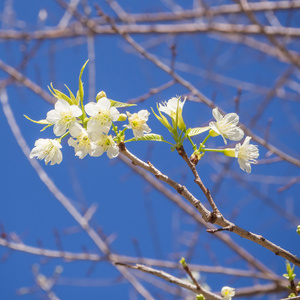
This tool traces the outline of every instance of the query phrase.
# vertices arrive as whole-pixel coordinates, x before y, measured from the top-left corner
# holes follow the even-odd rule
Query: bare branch
[[[158,270],[142,265],[138,264],[134,266],[118,262],[116,262],[115,265],[123,266],[124,267],[142,271],[156,276],[161,278],[171,283],[175,283],[175,284],[191,291],[198,294],[201,293],[206,297],[210,297],[207,299],[222,299],[221,297],[217,295],[203,289],[199,290],[195,285],[189,283],[185,280],[180,279],[169,274],[163,271]]]

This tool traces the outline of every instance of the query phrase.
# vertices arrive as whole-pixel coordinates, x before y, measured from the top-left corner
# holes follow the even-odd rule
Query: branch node
[[[125,151],[126,147],[124,142],[120,142],[118,146],[119,146],[119,148],[120,152],[121,152]]]
[[[185,151],[183,147],[183,146],[178,147],[180,148],[176,148],[177,151],[179,155],[183,157],[185,155]]]
[[[230,225],[228,226],[215,229],[207,229],[206,231],[209,233],[213,234],[217,232],[224,231],[233,231],[233,228],[236,226],[232,225]]]
[[[217,219],[217,216],[215,212],[214,211],[210,213],[207,221],[212,224],[214,224]]]
[[[184,187],[180,185],[176,190],[181,196],[184,190]]]
[[[265,240],[265,238],[264,237],[260,235],[259,238],[260,240],[264,242]]]

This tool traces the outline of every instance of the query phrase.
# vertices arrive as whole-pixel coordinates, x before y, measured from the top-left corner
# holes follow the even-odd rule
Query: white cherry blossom
[[[56,136],[60,136],[64,134],[73,124],[77,122],[77,117],[81,116],[82,112],[80,108],[75,105],[70,105],[67,101],[60,99],[59,98],[55,104],[55,109],[52,110],[47,113],[47,116],[46,120],[50,123],[55,125],[54,126],[53,131]]]
[[[30,154],[30,158],[36,157],[41,160],[44,159],[46,164],[47,165],[50,161],[50,165],[59,164],[61,163],[62,159],[62,153],[60,149],[62,148],[62,147],[59,141],[51,139],[39,139],[35,142],[35,146],[32,150]]]
[[[75,155],[82,159],[88,154],[91,152],[91,142],[90,137],[88,133],[79,123],[75,123],[70,129],[70,133],[72,137],[71,136],[68,140],[68,144],[73,147],[75,151]]]
[[[216,136],[221,135],[223,138],[225,144],[227,144],[226,138],[234,141],[238,141],[242,139],[244,135],[244,133],[242,129],[236,126],[238,124],[239,120],[239,116],[235,113],[231,113],[227,114],[224,116],[219,112],[218,108],[214,108],[212,112],[213,115],[216,120],[216,122],[213,121],[209,123],[209,127],[212,128],[210,132],[211,136]]]
[[[96,156],[96,157],[100,156],[105,152],[107,152],[107,156],[111,159],[117,157],[119,153],[119,148],[113,139],[111,135],[109,135],[101,134],[98,139],[98,140],[92,142],[90,155],[92,156]]]
[[[182,111],[183,107],[186,100],[186,99],[182,101],[180,98],[176,97],[172,97],[172,98],[167,101],[169,102],[166,102],[166,101],[161,104],[159,104],[159,109],[162,113],[163,112],[171,117],[173,122],[173,126],[175,125],[176,120],[177,108],[178,110],[178,118],[177,120],[179,129],[183,130],[184,129],[186,128],[184,121],[183,122]]]
[[[149,133],[152,131],[146,123],[148,120],[148,116],[151,114],[146,110],[142,110],[137,113],[131,114],[128,112],[126,112],[128,117],[129,124],[124,126],[126,127],[133,130],[133,133],[136,138],[144,136],[144,133]]]
[[[181,110],[182,110],[185,102],[185,100],[183,101],[179,99],[176,97],[172,97],[172,98],[167,101],[166,101],[161,104],[159,104],[159,110],[165,113],[171,117],[173,117],[172,118],[176,116],[177,107]]]
[[[87,114],[91,117],[88,122],[87,125],[87,130],[90,132],[98,132],[99,134],[104,133],[108,133],[113,122],[118,120],[119,116],[120,115],[118,111],[115,107],[111,107],[111,103],[106,97],[102,97],[97,103],[92,102],[85,105],[85,110]]]
[[[238,159],[238,163],[239,163],[241,169],[246,172],[249,173],[251,172],[251,163],[256,165],[257,161],[255,160],[259,155],[259,151],[257,146],[255,145],[250,144],[251,137],[247,136],[245,139],[243,144],[238,143],[235,148],[235,155]]]
[[[233,296],[234,298],[235,294],[235,289],[227,286],[224,286],[221,290],[221,295],[222,295],[224,300],[231,300]]]

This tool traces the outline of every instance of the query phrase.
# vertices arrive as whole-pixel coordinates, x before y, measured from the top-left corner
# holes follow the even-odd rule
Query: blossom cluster
[[[53,125],[53,129],[54,135],[61,137],[53,140],[49,139],[40,139],[36,141],[35,146],[31,152],[30,157],[36,157],[40,159],[45,159],[46,164],[51,161],[51,165],[58,164],[62,161],[61,144],[61,139],[67,135],[71,135],[68,140],[68,145],[74,147],[75,155],[82,159],[87,155],[98,157],[106,151],[108,158],[115,158],[119,153],[119,149],[117,143],[117,137],[110,134],[109,133],[114,122],[121,120],[126,120],[126,116],[122,115],[115,106],[111,106],[111,101],[105,97],[101,97],[97,102],[91,102],[85,105],[83,111],[77,106],[73,104],[71,105],[66,101],[62,99],[58,99],[53,110],[47,113],[46,121],[49,125]],[[142,110],[137,113],[131,114],[127,112],[129,124],[124,127],[132,129],[135,137],[141,137],[145,133],[149,133],[151,130],[146,123],[148,119],[149,113],[147,110]],[[83,114],[90,116],[82,118]]]
[[[217,107],[212,110],[212,114],[216,121],[211,121],[207,127],[200,127],[187,129],[182,116],[182,112],[185,101],[181,101],[180,97],[172,97],[169,101],[159,105],[158,109],[160,116],[157,115],[153,112],[157,118],[171,133],[178,146],[180,146],[184,139],[200,134],[206,131],[209,131],[209,133],[202,143],[201,142],[199,148],[190,140],[195,150],[191,158],[194,163],[201,159],[205,152],[211,151],[212,152],[220,152],[227,156],[236,157],[241,169],[249,174],[251,171],[251,164],[257,164],[256,158],[259,156],[258,146],[250,144],[251,137],[247,136],[244,141],[243,144],[239,143],[234,148],[218,149],[209,149],[204,146],[209,137],[214,137],[221,136],[225,144],[227,144],[227,139],[234,141],[240,141],[244,136],[244,132],[241,128],[237,126],[239,122],[239,116],[235,113],[230,113],[223,116]],[[166,114],[172,119],[172,127],[167,120],[161,113],[162,112]],[[178,133],[178,129],[182,132]],[[183,131],[184,132],[183,139],[182,137]]]
[[[186,139],[191,143],[194,151],[190,160],[195,164],[201,159],[206,152],[218,152],[237,159],[241,169],[249,173],[251,172],[251,164],[255,164],[259,154],[257,146],[250,144],[251,137],[247,136],[242,144],[238,143],[235,148],[215,149],[207,148],[205,144],[210,137],[221,136],[226,145],[228,140],[239,141],[244,137],[244,131],[238,126],[239,116],[235,113],[222,115],[217,107],[212,110],[212,114],[215,120],[210,122],[206,127],[187,128],[183,116],[183,109],[186,99],[182,100],[178,97],[173,97],[167,101],[157,104],[157,113],[152,109],[153,114],[169,131],[174,141],[173,143],[167,141],[159,134],[150,134],[151,130],[147,123],[150,113],[146,110],[141,110],[136,113],[120,113],[119,109],[127,108],[134,105],[108,99],[104,91],[98,93],[96,100],[84,105],[83,100],[84,96],[83,85],[81,78],[86,63],[80,72],[79,81],[79,88],[76,98],[67,86],[69,97],[52,86],[50,90],[57,100],[53,109],[47,113],[46,120],[34,121],[26,117],[33,122],[46,125],[44,129],[53,126],[53,132],[57,139],[38,139],[30,154],[31,158],[36,157],[52,165],[61,163],[62,159],[61,145],[64,138],[68,137],[68,145],[74,148],[75,155],[82,159],[88,155],[95,157],[101,156],[105,151],[110,159],[117,157],[119,153],[119,144],[140,140],[147,140],[165,142],[172,145],[171,150],[179,149]],[[192,137],[207,131],[209,133],[198,146],[192,141]],[[128,128],[132,130],[133,138],[125,140],[125,132]],[[119,129],[116,122],[121,122],[128,122]]]

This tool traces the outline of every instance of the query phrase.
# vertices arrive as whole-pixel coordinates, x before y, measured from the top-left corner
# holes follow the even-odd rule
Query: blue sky
[[[94,203],[98,208],[90,224],[108,237],[113,251],[121,255],[136,256],[140,253],[145,257],[176,261],[187,255],[189,263],[245,269],[249,269],[248,265],[216,238],[208,233],[181,210],[153,188],[119,159],[109,160],[105,154],[99,158],[87,157],[81,160],[74,156],[74,151],[63,141],[63,163],[53,166],[40,164],[56,185],[79,211],[83,212]],[[196,167],[205,184],[212,192],[218,206],[225,217],[246,229],[259,234],[297,255],[300,250],[299,236],[294,232],[299,220],[299,183],[279,194],[278,189],[300,174],[299,168],[287,162],[278,162],[253,166],[251,175],[241,171],[236,160],[232,161],[230,168],[218,187],[218,178],[228,164],[228,159],[218,154],[206,154]],[[12,133],[4,113],[1,108],[0,121],[2,140],[0,154],[2,174],[0,185],[2,197],[0,203],[0,229],[14,241],[22,240],[23,244],[57,250],[60,239],[64,251],[99,253],[97,247],[41,181],[18,145]],[[234,98],[237,94],[237,88],[205,77],[205,70],[270,89],[288,65],[251,48],[204,34],[194,35],[166,36],[163,41],[157,40],[155,35],[133,37],[151,52],[168,63],[171,57],[170,45],[175,42],[177,53],[176,60],[178,73],[193,84],[206,96],[227,112],[235,111]],[[45,295],[40,291],[19,297],[15,292],[22,287],[35,287],[32,267],[38,265],[42,274],[51,278],[56,266],[63,266],[61,277],[54,289],[57,296],[62,299],[140,299],[130,284],[122,279],[120,284],[118,271],[108,263],[68,262],[58,259],[50,259],[10,250],[2,247],[0,251],[2,258],[0,273],[2,279],[0,299],[41,299]],[[120,36],[96,36],[95,41],[96,92],[104,90],[109,98],[124,102],[140,96],[170,80],[170,76],[136,53]],[[78,77],[81,67],[88,58],[86,38],[77,38],[42,41],[22,72],[46,91],[51,81],[56,89],[66,92],[65,83],[75,94],[78,87]],[[254,134],[264,137],[268,123],[272,121],[269,137],[269,141],[284,152],[299,159],[299,96],[287,83],[283,90],[297,100],[275,96],[253,129]],[[6,87],[9,104],[26,143],[32,149],[37,138],[55,138],[51,128],[40,133],[42,127],[25,119],[24,114],[36,120],[45,118],[47,113],[53,106],[22,85],[16,84]],[[194,184],[192,175],[183,160],[164,143],[138,142],[128,144],[128,149],[144,161],[148,160],[164,173],[184,185],[205,203],[204,197]],[[46,9],[48,13],[44,26],[50,28],[57,25],[63,14],[63,9],[54,1],[31,1],[30,6],[23,1],[13,1],[15,30],[23,21],[27,23],[25,30],[31,31],[38,28],[38,14],[41,9]],[[36,41],[0,40],[0,59],[16,68],[25,53],[37,46]],[[233,239],[278,275],[284,274],[285,261],[259,246],[230,233]],[[211,109],[202,103],[187,101],[184,107],[183,115],[188,127],[206,126],[212,119]],[[243,124],[249,124],[253,115],[266,96],[257,88],[251,91],[244,89],[240,101],[240,119]],[[216,292],[226,285],[237,287],[251,286],[255,281],[250,278],[203,273],[206,283]],[[189,92],[178,83],[132,108],[131,112],[155,108],[157,103]],[[168,11],[163,1],[136,1],[132,0],[121,5],[128,12]],[[167,141],[172,139],[151,113],[148,123],[154,133],[162,134]],[[85,88],[85,102],[94,101],[89,94],[89,64],[82,77]],[[176,299],[156,288],[152,292],[155,299]],[[224,146],[221,136],[210,140],[208,144],[211,148]],[[259,145],[261,160],[276,157]],[[191,243],[192,237],[198,237],[190,257],[186,243]],[[289,81],[299,85],[299,73],[295,71]],[[182,270],[166,270],[175,276],[184,277]],[[114,15],[105,3],[98,3],[105,11]],[[296,40],[288,45],[296,50],[299,44]],[[279,14],[280,19],[284,24],[288,15]],[[187,154],[192,154],[192,147],[186,143]],[[8,75],[0,70],[0,79],[6,79]],[[83,286],[87,279],[96,286]],[[181,63],[189,64],[189,69],[185,72]],[[5,1],[0,4],[0,11],[4,13],[4,5]],[[10,25],[2,23],[2,30],[6,30]],[[203,139],[202,135],[194,140],[199,143]],[[291,26],[297,26],[294,16]],[[151,290],[151,285],[145,282],[145,287]],[[293,214],[296,218],[289,217],[287,213]],[[187,8],[191,8],[193,4],[187,3]],[[90,2],[93,17],[95,12]]]

